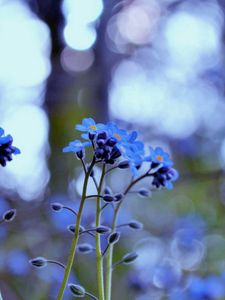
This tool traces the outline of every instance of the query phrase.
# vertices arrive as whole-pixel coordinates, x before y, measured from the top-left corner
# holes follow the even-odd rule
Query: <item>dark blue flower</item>
[[[156,187],[157,188],[164,187],[168,189],[172,189],[173,187],[173,182],[177,180],[179,176],[179,175],[178,171],[173,168],[166,167],[162,167],[158,169],[152,174],[153,178],[152,185]]]
[[[165,152],[164,151],[162,148],[158,147],[157,146],[154,150],[151,146],[150,148],[150,156],[148,156],[146,157],[146,161],[151,161],[152,163],[152,168],[154,168],[160,165],[160,166],[167,167],[171,167],[173,164],[172,160],[170,158],[169,154]]]
[[[84,154],[84,150],[86,146],[87,147],[91,145],[91,143],[89,142],[82,142],[79,140],[75,140],[72,142],[70,142],[68,146],[63,149],[63,152],[68,153],[66,152],[71,152],[76,153],[76,154],[79,159],[83,158]]]
[[[95,156],[98,160],[103,161],[108,164],[114,164],[117,158],[119,158],[122,154],[120,150],[117,145],[117,139],[114,138],[109,136],[107,132],[103,131],[103,132],[98,133],[96,139],[95,144],[96,142]]]
[[[14,146],[12,145],[13,141],[13,139],[11,135],[4,136],[4,131],[1,127],[0,130],[0,162],[1,166],[5,167],[7,162],[12,160],[12,156],[13,154],[15,155],[20,154],[20,150]]]

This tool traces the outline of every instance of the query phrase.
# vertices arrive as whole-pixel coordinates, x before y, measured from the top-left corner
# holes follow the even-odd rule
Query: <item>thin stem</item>
[[[111,167],[111,168],[107,170],[105,174],[111,173],[110,172],[118,167],[119,166],[113,166],[115,167]]]
[[[91,198],[103,198],[103,196],[99,195],[88,195],[87,197],[86,195],[86,199]]]
[[[63,206],[63,208],[71,212],[76,216],[79,214],[73,209],[69,207],[65,206]]]
[[[105,249],[102,254],[102,256],[103,258],[106,253],[108,249],[110,244],[107,244],[106,248]]]
[[[105,203],[101,208],[101,211],[106,207],[110,204],[109,203]]]
[[[125,226],[129,226],[129,223],[125,223],[123,224],[117,225],[116,228],[125,227]]]
[[[85,175],[87,172],[87,170],[83,159],[80,159],[82,164]]]
[[[48,264],[49,263],[55,264],[63,268],[64,270],[66,268],[65,265],[57,261],[51,260],[47,260]]]
[[[63,298],[64,293],[68,280],[70,274],[74,259],[77,244],[79,236],[79,231],[81,220],[82,213],[86,196],[88,181],[90,174],[95,164],[95,158],[93,158],[92,162],[86,174],[85,175],[82,194],[79,210],[77,216],[77,220],[73,239],[71,248],[66,267],[63,280],[61,286],[60,290],[57,297],[57,300],[62,300]]]
[[[96,188],[97,191],[98,189],[98,184],[96,179],[95,176],[92,176],[92,178]]]
[[[85,294],[89,296],[91,298],[95,300],[100,300],[98,298],[89,292],[86,291]]]
[[[105,285],[106,300],[110,300],[111,299],[111,295],[112,275],[112,270],[113,252],[114,246],[112,243],[109,247],[109,249],[106,258],[106,287]],[[116,226],[119,210],[121,206],[123,201],[122,201],[120,202],[119,202],[114,211],[114,214],[112,224],[112,233],[115,232]],[[140,176],[129,184],[125,190],[124,195],[125,196],[135,184],[144,178],[150,175],[148,173],[147,171],[146,173]]]
[[[97,270],[98,286],[99,296],[99,300],[103,300],[105,299],[104,294],[104,287],[103,268],[103,263],[101,249],[101,243],[100,234],[98,233],[96,233],[96,252]],[[101,196],[100,196],[103,184],[103,182],[105,174],[106,165],[104,164],[103,164],[101,177],[100,180],[98,188],[98,195],[96,205],[96,229],[101,223]]]

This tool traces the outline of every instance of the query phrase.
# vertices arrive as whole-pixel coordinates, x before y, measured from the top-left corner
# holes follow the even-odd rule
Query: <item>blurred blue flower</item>
[[[72,142],[70,142],[68,146],[63,149],[63,152],[72,152],[76,153],[81,151],[86,147],[90,146],[92,144],[89,142],[82,142],[79,140],[75,140]]]
[[[72,142],[70,142],[68,146],[63,149],[64,154],[65,153],[69,152],[73,152],[76,153],[78,159],[82,159],[84,156],[84,151],[85,147],[87,147],[91,145],[91,143],[89,142],[82,142],[79,140],[75,140]]]
[[[26,275],[30,267],[28,262],[29,260],[27,255],[24,251],[17,249],[10,251],[7,258],[7,265],[9,269],[13,274],[18,275]]]
[[[225,295],[225,289],[224,284],[222,280],[219,276],[212,276],[212,275],[205,278],[201,278],[196,276],[192,276],[188,290],[189,295],[190,299],[197,300],[206,300],[204,299],[211,300],[215,300],[223,298]]]
[[[4,136],[4,131],[1,127],[0,129],[0,163],[4,168],[6,165],[7,161],[11,161],[12,159],[12,154],[16,155],[19,154],[20,154],[20,150],[16,147],[12,145],[13,141],[13,139],[11,135]]]

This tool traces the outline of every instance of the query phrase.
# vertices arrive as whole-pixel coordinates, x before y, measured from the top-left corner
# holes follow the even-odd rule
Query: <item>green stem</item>
[[[70,252],[65,270],[64,276],[59,293],[57,297],[57,300],[62,300],[67,283],[71,270],[73,263],[76,250],[76,246],[78,241],[79,235],[79,231],[81,220],[82,213],[86,196],[88,181],[90,174],[93,168],[95,163],[95,159],[93,159],[89,169],[85,174],[82,195],[80,205],[77,216],[76,225],[74,235]]]
[[[108,252],[106,258],[106,283],[105,288],[106,300],[111,300],[111,291],[112,281],[112,277],[113,267],[112,269],[113,253],[114,246],[112,243],[109,247]],[[119,202],[115,209],[112,224],[112,232],[114,232],[116,228],[117,220],[120,207],[121,207],[122,202],[123,201]],[[124,197],[126,195],[135,184],[144,178],[148,176],[148,172],[147,172],[130,183],[126,189],[124,193]]]
[[[103,262],[101,250],[101,243],[100,234],[96,233],[96,254],[97,270],[98,286],[99,296],[99,300],[103,300],[105,299],[104,294],[104,280],[103,275],[104,277],[103,268]],[[100,180],[98,188],[98,194],[96,208],[96,227],[98,227],[101,223],[101,198],[100,196],[103,184],[104,177],[105,175],[105,170],[106,166],[104,163],[102,169],[102,174]]]

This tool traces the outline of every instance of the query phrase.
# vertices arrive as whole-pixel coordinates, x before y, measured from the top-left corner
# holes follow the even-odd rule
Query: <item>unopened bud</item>
[[[85,289],[83,289],[85,288],[79,285],[77,285],[70,283],[69,282],[68,286],[72,294],[77,297],[84,297],[86,293]]]
[[[103,200],[108,203],[111,202],[113,202],[115,199],[113,196],[106,194],[104,195],[103,196]]]
[[[3,214],[3,220],[7,222],[10,222],[15,218],[16,214],[16,209],[11,209],[7,211]]]
[[[104,234],[108,233],[111,229],[109,227],[105,226],[99,226],[96,228],[96,232],[100,234]]]
[[[38,257],[33,259],[32,259],[29,261],[30,263],[31,264],[35,267],[39,268],[43,268],[47,266],[47,260],[43,257]]]
[[[138,255],[136,252],[132,252],[130,253],[129,253],[123,256],[122,261],[123,263],[128,264],[129,264],[133,262],[137,259]]]
[[[79,244],[77,247],[78,251],[82,253],[90,253],[93,249],[93,248],[90,244],[86,243],[82,244]]]
[[[134,220],[135,221],[130,221],[128,224],[129,227],[136,230],[141,229],[143,228],[143,224],[139,222]]]
[[[114,200],[115,202],[119,202],[121,200],[123,200],[121,199],[125,196],[123,194],[119,193],[115,194],[114,197],[115,199]]]
[[[138,194],[143,197],[149,197],[150,193],[148,189],[142,188],[138,190]]]
[[[105,187],[104,192],[105,193],[103,194],[112,195],[112,191],[110,187]]]
[[[129,168],[130,165],[128,160],[123,160],[125,161],[121,161],[118,165],[118,168],[121,169],[125,169]]]
[[[63,209],[63,205],[60,203],[59,203],[55,202],[57,203],[53,203],[52,202],[51,207],[54,211],[58,211],[57,212],[62,210]]]
[[[112,233],[111,233],[108,238],[108,243],[110,244],[114,244],[118,242],[120,238],[120,233],[116,232]]]

